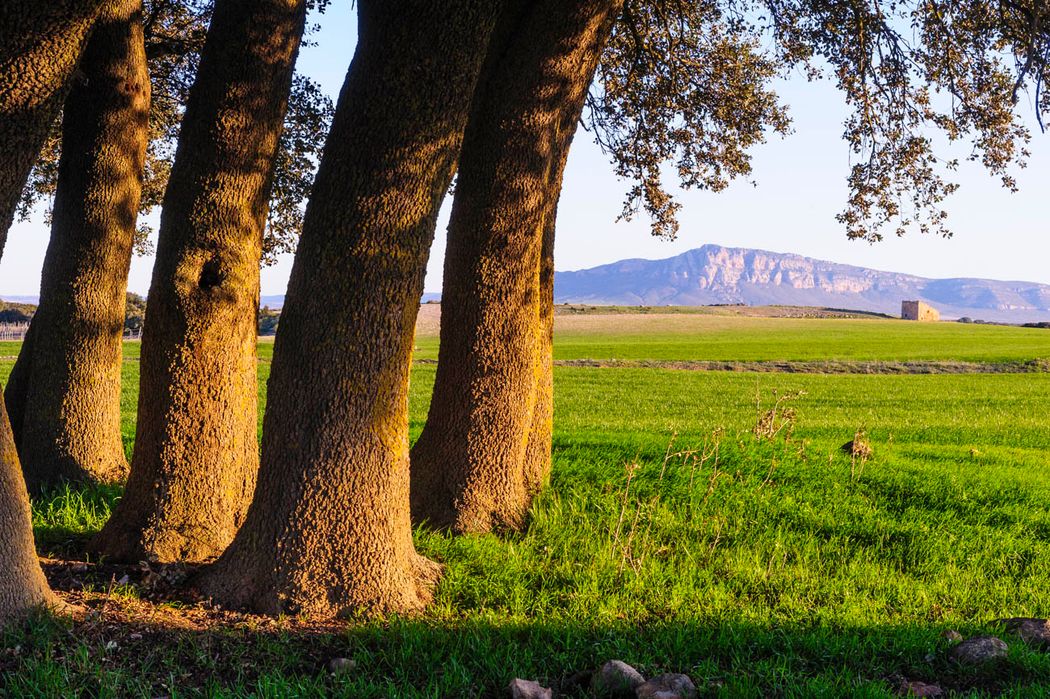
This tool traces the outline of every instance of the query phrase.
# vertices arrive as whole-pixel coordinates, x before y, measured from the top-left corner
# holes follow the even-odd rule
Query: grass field
[[[1050,656],[1011,638],[1008,660],[982,668],[959,667],[947,658],[943,630],[996,634],[996,618],[1050,615],[1050,374],[834,375],[557,367],[553,482],[536,502],[527,531],[513,536],[450,537],[419,530],[417,547],[447,567],[436,601],[424,617],[321,627],[235,615],[225,626],[195,622],[195,604],[145,601],[134,585],[110,586],[100,571],[88,601],[101,612],[96,620],[73,628],[42,620],[8,632],[0,662],[0,694],[15,696],[494,696],[514,676],[540,680],[570,696],[587,696],[569,678],[615,656],[651,673],[687,671],[705,696],[891,696],[901,678],[937,683],[961,696],[1050,696]],[[677,316],[559,316],[557,358],[797,360],[827,359],[1007,361],[1050,358],[1050,333],[1041,330],[948,324],[922,325],[890,321],[729,318],[681,314]],[[68,557],[102,524],[117,491],[65,491],[33,504],[38,543],[44,552]],[[411,378],[412,437],[423,427],[435,366],[418,363]],[[137,346],[129,346],[125,366],[125,440],[133,440]],[[862,429],[871,441],[873,458],[857,463],[839,448]],[[771,437],[757,437],[752,428],[779,397],[780,402]],[[352,657],[358,669],[338,677],[324,672],[328,658]],[[436,358],[436,339],[430,334],[417,338],[420,359]],[[272,344],[262,343],[260,381],[268,374]],[[13,356],[18,348],[0,345],[0,356]],[[5,379],[11,362],[0,360],[0,379]]]
[[[740,360],[808,360],[813,359],[1002,361],[1050,357],[1050,333],[1043,329],[951,323],[929,324],[890,320],[764,318],[686,314],[614,315],[558,316],[558,339],[555,349],[555,359]],[[433,333],[417,339],[417,359],[437,358],[437,338]]]

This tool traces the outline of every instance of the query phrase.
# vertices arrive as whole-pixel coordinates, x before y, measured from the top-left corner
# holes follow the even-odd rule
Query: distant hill
[[[936,307],[946,319],[965,317],[995,322],[1025,323],[1050,321],[1050,285],[1028,282],[965,278],[933,279],[830,262],[787,253],[707,245],[661,260],[629,259],[582,270],[555,272],[555,302],[596,305],[695,306],[726,304],[803,306],[844,309],[899,315],[901,300],[922,300]],[[275,310],[283,308],[284,295],[262,295],[261,304]],[[2,301],[36,304],[36,296],[4,296]],[[440,300],[440,294],[429,292],[423,295],[422,302]]]
[[[962,278],[932,279],[823,261],[797,255],[714,245],[705,246],[662,260],[630,259],[579,271],[556,272],[555,279],[555,302],[560,303],[581,303],[599,305],[666,305],[683,306],[724,304],[817,306],[854,309],[899,315],[902,299],[923,300],[937,308],[945,318],[970,317],[989,321],[1017,323],[1050,320],[1050,285],[1027,282]]]
[[[23,324],[28,322],[36,310],[36,306],[28,303],[9,301],[0,298],[0,324]],[[15,298],[25,298],[23,297],[12,297]]]
[[[277,310],[283,308],[285,295],[263,295],[260,299],[260,307],[268,307],[273,310]],[[440,300],[441,293],[425,292],[420,300],[424,303],[431,302]]]
[[[260,307],[267,307],[273,310],[279,309],[283,307],[284,299],[284,295],[264,295],[260,297]]]
[[[12,304],[37,305],[39,301],[39,296],[9,296],[5,295],[5,296],[0,297],[0,302],[5,302]]]

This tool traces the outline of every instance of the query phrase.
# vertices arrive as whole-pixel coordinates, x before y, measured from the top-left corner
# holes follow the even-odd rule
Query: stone
[[[593,676],[591,685],[592,691],[597,697],[634,697],[636,688],[645,682],[645,678],[633,667],[621,660],[609,660]]]
[[[1003,640],[993,636],[980,636],[964,640],[952,649],[950,654],[953,659],[962,664],[976,665],[1006,658],[1008,651],[1008,646]]]
[[[510,682],[507,689],[511,699],[552,699],[553,693],[551,689],[544,687],[536,682],[517,678]]]
[[[944,691],[940,686],[933,684],[929,684],[919,681],[913,681],[903,680],[898,689],[898,695],[909,697],[937,697],[944,696]]]
[[[636,690],[636,699],[695,699],[698,693],[695,686],[689,677],[683,674],[664,674],[653,678],[638,686]]]
[[[341,674],[352,671],[356,668],[356,663],[354,660],[343,657],[336,657],[329,661],[327,667],[329,672],[333,674]]]
[[[1050,620],[1034,618],[1010,618],[998,621],[1006,630],[1006,631],[1019,637],[1028,645],[1039,648],[1050,649]]]

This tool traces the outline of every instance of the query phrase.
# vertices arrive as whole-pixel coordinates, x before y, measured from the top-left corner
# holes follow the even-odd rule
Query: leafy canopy
[[[161,205],[175,153],[181,121],[189,91],[195,79],[201,50],[205,41],[214,0],[146,0],[144,6],[143,29],[152,90],[149,126],[149,142],[144,172],[140,214],[144,215]],[[293,79],[285,123],[277,154],[263,252],[263,263],[273,263],[278,253],[294,251],[316,167],[334,109],[331,101],[314,81],[297,73]],[[19,211],[20,220],[29,219],[38,203],[51,200],[56,190],[61,142],[60,120],[55,126],[24,190]],[[139,253],[149,252],[148,237],[151,231],[147,223],[140,223],[136,246]],[[310,7],[323,12],[328,2],[311,2]]]
[[[723,189],[730,179],[752,173],[748,149],[762,141],[766,132],[788,133],[791,121],[771,86],[774,79],[801,67],[809,78],[833,78],[850,110],[842,133],[852,155],[847,204],[838,217],[850,237],[877,241],[888,224],[901,236],[914,225],[922,232],[950,235],[942,203],[958,187],[949,177],[959,162],[938,157],[938,141],[970,143],[970,159],[979,162],[1009,189],[1017,187],[1010,169],[1025,166],[1030,132],[1017,105],[1027,96],[1040,128],[1050,110],[1050,97],[1043,88],[1050,56],[1050,5],[1038,0],[628,0],[603,57],[591,94],[585,123],[612,160],[618,175],[635,182],[628,192],[623,216],[629,218],[642,209],[652,218],[654,235],[675,237],[679,205],[665,189],[661,170],[672,164],[683,188]]]

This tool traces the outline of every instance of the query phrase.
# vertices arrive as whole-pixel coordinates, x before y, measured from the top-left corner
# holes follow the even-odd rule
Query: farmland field
[[[231,629],[178,620],[189,603],[145,601],[133,585],[114,586],[100,577],[91,583],[101,628],[75,639],[59,624],[40,622],[8,632],[0,662],[0,695],[193,696],[494,696],[513,677],[537,679],[569,696],[587,696],[571,676],[620,657],[648,674],[688,672],[704,696],[892,696],[903,679],[935,683],[962,696],[1050,696],[1050,655],[1011,637],[1007,660],[978,668],[956,666],[942,632],[1003,635],[994,622],[1002,617],[1050,617],[1050,373],[841,374],[682,370],[633,366],[557,366],[552,485],[537,499],[526,532],[510,536],[451,537],[419,530],[417,548],[446,566],[435,604],[421,617],[323,627],[237,616]],[[1050,359],[1050,331],[1035,329],[880,320],[767,318],[698,315],[559,315],[554,356],[559,360],[910,361],[997,363]],[[103,521],[118,492],[65,490],[33,503],[36,532],[42,553],[71,558]],[[432,326],[418,336],[410,399],[412,437],[421,431],[434,378],[437,340]],[[125,351],[124,434],[129,453],[134,435],[138,345]],[[871,458],[853,458],[840,448],[859,434],[871,442]],[[331,677],[324,664],[335,655],[356,660],[355,671]],[[273,343],[261,342],[259,376],[264,390]],[[18,345],[0,344],[0,357],[14,357]],[[12,360],[0,358],[0,380],[6,380]]]

